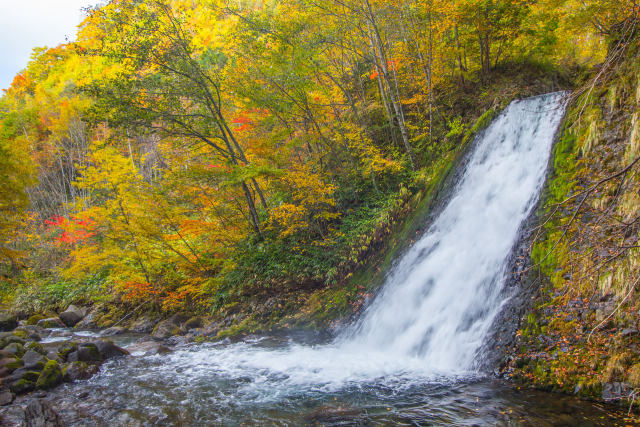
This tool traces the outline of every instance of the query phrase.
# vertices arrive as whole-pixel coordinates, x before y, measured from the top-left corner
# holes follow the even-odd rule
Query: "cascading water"
[[[543,183],[554,135],[562,118],[564,109],[563,93],[555,93],[513,102],[478,138],[464,170],[446,205],[427,231],[393,266],[381,291],[357,323],[346,329],[328,345],[274,344],[268,339],[231,343],[187,345],[166,356],[148,356],[111,362],[88,383],[93,389],[98,388],[101,400],[86,403],[86,412],[105,420],[125,412],[135,419],[194,424],[232,424],[249,418],[256,423],[297,425],[307,419],[300,416],[311,407],[339,401],[364,408],[368,418],[390,422],[403,418],[388,418],[371,415],[378,411],[387,414],[389,401],[405,407],[403,414],[426,401],[441,403],[427,411],[422,407],[408,420],[447,423],[462,419],[480,422],[499,419],[493,413],[477,419],[470,407],[493,392],[478,391],[462,379],[473,374],[478,351],[505,298],[502,291],[507,261],[521,225],[534,206]],[[475,399],[467,402],[454,397],[463,390]],[[95,415],[96,407],[104,407],[110,405],[100,416]],[[73,401],[74,410],[81,411],[84,403]]]

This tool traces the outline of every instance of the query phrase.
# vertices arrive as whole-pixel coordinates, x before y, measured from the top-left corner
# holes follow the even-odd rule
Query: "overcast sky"
[[[76,27],[82,20],[81,8],[99,3],[99,0],[0,0],[0,89],[5,89],[9,87],[13,77],[27,65],[33,48],[45,46],[52,47],[65,42],[65,36],[72,40],[76,38]]]

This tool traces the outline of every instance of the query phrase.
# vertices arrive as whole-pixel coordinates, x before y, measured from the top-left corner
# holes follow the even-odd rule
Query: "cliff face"
[[[634,400],[640,391],[640,157],[640,44],[636,35],[636,23],[629,22],[619,28],[620,35],[612,43],[608,58],[591,82],[574,93],[552,157],[553,161],[531,246],[531,262],[527,272],[529,283],[534,283],[536,294],[533,306],[525,315],[502,372],[517,380],[540,387],[608,400]]]

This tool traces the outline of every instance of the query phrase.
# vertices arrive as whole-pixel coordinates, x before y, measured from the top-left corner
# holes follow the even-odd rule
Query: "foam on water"
[[[147,357],[147,363],[136,375],[136,382],[161,381],[172,383],[176,388],[219,387],[233,400],[270,401],[302,392],[324,392],[353,387],[389,383],[396,387],[419,381],[441,381],[473,374],[478,351],[505,298],[502,292],[506,262],[521,225],[534,206],[542,185],[553,139],[564,112],[563,93],[556,93],[513,102],[482,134],[448,203],[427,231],[403,256],[390,271],[382,290],[357,323],[343,331],[332,343],[313,346],[295,344],[271,347],[258,340],[231,344],[218,343],[188,347],[166,356]],[[107,369],[92,381],[126,382],[132,370]]]

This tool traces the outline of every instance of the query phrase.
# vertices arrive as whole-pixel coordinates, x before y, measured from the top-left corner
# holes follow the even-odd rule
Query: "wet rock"
[[[202,327],[202,320],[200,317],[196,316],[189,319],[182,325],[182,329],[185,331],[189,331],[189,330],[198,328]]]
[[[58,351],[58,355],[63,361],[67,359],[70,354],[78,349],[78,344],[75,342],[71,341],[62,346]],[[49,359],[53,359],[50,356]]]
[[[44,368],[44,364],[46,364],[46,358],[42,354],[32,350],[27,350],[24,354],[22,358],[24,365],[24,369],[35,369],[40,370]]]
[[[29,392],[35,390],[35,382],[24,379],[20,379],[13,382],[9,387],[10,391],[16,394],[21,394]]]
[[[71,304],[65,311],[59,314],[60,319],[66,326],[71,327],[75,326],[79,322],[83,319],[84,315],[81,309]]]
[[[8,391],[3,391],[5,392],[0,393],[0,406],[5,406],[13,402],[15,396],[12,392]]]
[[[166,320],[159,323],[154,329],[151,335],[154,339],[161,340],[180,334],[181,330],[179,325],[174,322],[173,318],[171,318]]]
[[[63,379],[63,375],[61,369],[57,361],[50,360],[46,364],[43,370],[40,374],[38,379],[35,385],[37,389],[48,389],[52,388],[61,383]]]
[[[77,360],[85,362],[98,362],[102,360],[102,357],[98,348],[94,343],[82,343],[76,352],[77,356]],[[72,361],[70,356],[67,360]]]
[[[37,326],[47,329],[56,328],[64,328],[65,324],[57,317],[53,317],[51,318],[43,319],[39,321],[38,320]]]
[[[94,365],[89,365],[84,362],[76,361],[66,366],[63,370],[63,379],[67,382],[72,382],[87,379],[97,372],[98,367]]]
[[[172,351],[171,349],[163,345],[158,343],[153,343],[156,345],[151,348],[145,352],[144,356],[162,355],[171,353]]]
[[[86,314],[82,320],[75,325],[75,328],[87,329],[96,328],[97,326],[95,318],[95,314],[93,312],[91,313]]]
[[[17,358],[5,358],[1,360],[0,361],[0,367],[5,368],[9,371],[11,372],[23,366],[23,364],[24,364],[22,360]]]
[[[54,360],[55,360],[59,362],[63,362],[64,361],[59,355],[56,351],[49,351],[46,355],[47,359]]]
[[[131,327],[132,331],[140,333],[148,333],[152,332],[156,323],[156,322],[147,318],[142,318],[135,321]]]
[[[58,415],[46,400],[36,399],[30,402],[27,407],[24,415],[25,425],[28,427],[61,427],[62,424]]]
[[[630,394],[630,388],[629,384],[625,383],[617,382],[612,382],[603,384],[602,399],[606,401],[616,401],[628,398]]]
[[[16,316],[6,312],[0,312],[0,331],[10,331],[14,329],[18,326],[18,320]]]
[[[22,344],[15,342],[4,347],[4,350],[8,352],[17,357],[20,357],[23,353],[24,355],[24,350]]]
[[[109,328],[102,331],[101,336],[106,336],[104,337],[119,335],[127,332],[127,329],[123,327],[114,326]]]
[[[98,340],[93,343],[102,359],[106,360],[111,358],[129,355],[131,354],[128,351],[116,345],[110,340]]]
[[[37,314],[30,316],[26,321],[26,325],[35,325],[41,320],[46,319],[44,318],[46,317],[41,314]]]
[[[24,345],[26,341],[21,337],[12,333],[3,333],[3,336],[0,337],[0,347],[6,349],[7,346],[14,343]]]
[[[47,353],[46,349],[40,344],[36,342],[28,342],[24,347],[25,350],[30,350],[38,353],[42,355],[46,355]]]
[[[188,343],[190,341],[188,337],[184,336],[172,336],[164,341],[166,345],[170,346],[174,346],[181,345]]]

